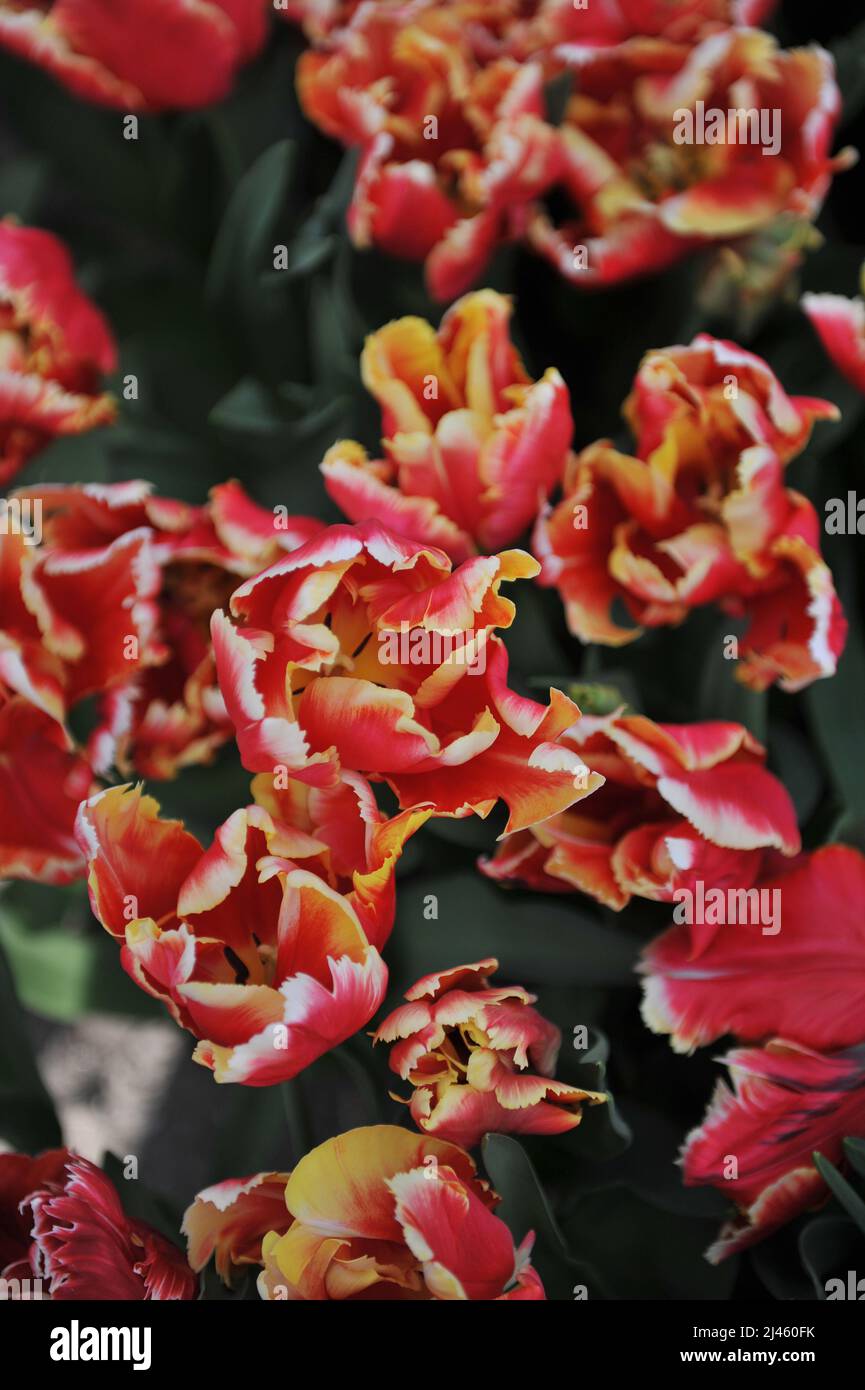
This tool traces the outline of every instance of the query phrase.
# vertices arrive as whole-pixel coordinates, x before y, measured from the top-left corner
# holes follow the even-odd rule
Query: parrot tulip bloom
[[[421,1131],[472,1149],[487,1132],[552,1134],[565,1132],[581,1123],[581,1103],[599,1104],[607,1100],[603,1093],[589,1092],[552,1079],[561,1042],[561,1032],[531,1007],[537,998],[520,987],[492,987],[487,980],[498,967],[498,960],[492,959],[423,977],[404,994],[408,1003],[397,1008],[377,1029],[373,1041],[391,1043],[390,1068],[415,1088],[410,1103],[411,1116]]]
[[[491,290],[465,296],[447,311],[437,332],[420,318],[403,318],[369,336],[360,362],[364,383],[382,407],[385,459],[371,461],[359,444],[348,441],[333,446],[321,467],[329,494],[353,523],[377,519],[399,534],[445,550],[456,564],[479,551],[491,552],[519,538],[564,472],[573,430],[568,391],[559,373],[551,367],[537,383],[530,380],[509,337],[510,301]]]
[[[21,659],[30,666],[54,660],[50,673],[59,681],[66,709],[87,695],[98,694],[101,719],[90,739],[88,755],[96,771],[104,774],[115,764],[124,775],[134,770],[153,778],[172,778],[181,767],[208,761],[232,731],[216,682],[209,632],[210,614],[225,602],[239,577],[252,574],[323,527],[320,522],[260,508],[236,482],[216,486],[204,507],[153,495],[149,484],[135,481],[115,484],[51,485],[23,489],[14,496],[23,504],[40,508],[44,543],[29,556],[22,543],[17,561],[19,595],[2,617],[7,639],[25,647]],[[9,557],[9,592],[16,586]]]
[[[825,293],[820,294],[810,293],[801,298],[802,307],[814,327],[827,354],[838,370],[860,392],[865,393],[865,300],[861,297],[850,299],[839,294]],[[863,281],[865,281],[865,267],[863,267]]]
[[[195,1299],[198,1282],[180,1250],[147,1223],[127,1217],[111,1179],[89,1161],[66,1150],[54,1150],[33,1158],[18,1154],[0,1154],[0,1277],[6,1280],[42,1281],[43,1295],[53,1301],[74,1300],[122,1301]]]
[[[539,518],[532,547],[542,561],[541,584],[559,588],[571,630],[581,641],[620,645],[640,636],[641,626],[621,627],[612,616],[613,600],[620,599],[636,624],[651,627],[677,625],[692,608],[714,602],[731,618],[749,617],[750,625],[738,644],[737,678],[759,691],[777,681],[784,690],[795,691],[835,671],[847,631],[829,569],[820,557],[820,520],[810,501],[783,485],[784,465],[805,447],[814,420],[837,418],[837,408],[822,400],[787,396],[765,361],[731,344],[700,334],[691,345],[650,352],[643,360],[624,411],[636,439],[636,456],[619,453],[608,440],[593,444],[575,459],[566,480],[566,500]]]
[[[669,36],[679,42],[692,42],[709,32],[733,25],[758,25],[772,12],[777,0],[605,0],[578,8],[572,0],[521,0],[517,7],[512,0],[439,0],[438,8],[462,19],[479,58],[503,52],[519,59],[560,44],[569,44],[568,57],[574,59],[584,50],[588,58],[633,38]],[[278,14],[301,25],[308,40],[316,43],[347,23],[364,0],[288,0]],[[377,9],[403,11],[407,0],[377,0]]]
[[[520,697],[507,687],[507,652],[493,629],[511,625],[515,606],[498,594],[502,582],[535,574],[536,563],[521,550],[471,558],[454,570],[442,551],[422,547],[371,522],[354,527],[335,525],[239,587],[230,598],[237,628],[224,613],[214,613],[212,628],[219,684],[236,731],[242,762],[250,771],[285,772],[312,785],[331,786],[340,766],[359,770],[392,786],[403,806],[429,802],[442,815],[488,814],[501,796],[511,809],[508,832],[542,820],[572,804],[600,783],[558,739],[580,715],[575,705],[553,689],[549,708]]]
[[[0,694],[0,877],[63,885],[83,876],[84,860],[74,832],[78,803],[94,789],[93,773],[87,761],[75,751],[72,740],[61,723],[20,695],[4,700]]]
[[[9,481],[32,456],[57,436],[81,433],[114,420],[115,408],[111,398],[101,391],[101,378],[116,368],[116,351],[112,336],[100,312],[76,286],[71,261],[62,243],[48,232],[19,226],[8,219],[0,222],[0,485]],[[0,35],[4,24],[3,5],[0,1]]]
[[[268,7],[262,0],[151,0],[33,0],[0,0],[0,46],[39,65],[63,83],[76,97],[123,111],[153,111],[199,107],[218,101],[229,92],[239,66],[253,58],[265,41]]]
[[[532,51],[541,46],[553,46],[555,55],[578,69],[597,59],[646,47],[646,40],[666,39],[679,44],[692,44],[712,33],[737,25],[758,25],[772,12],[777,0],[604,0],[579,8],[570,0],[537,0],[532,4],[520,7],[527,15],[522,25],[509,26],[508,52]]]
[[[356,1129],[327,1141],[301,1159],[285,1186],[285,1204],[292,1221],[287,1230],[268,1232],[262,1243],[263,1269],[257,1281],[261,1298],[318,1301],[353,1299],[400,1300],[542,1300],[545,1296],[541,1281],[529,1262],[533,1233],[516,1250],[506,1224],[492,1212],[498,1199],[478,1177],[471,1157],[455,1145],[386,1125]]]
[[[89,888],[94,914],[121,944],[122,965],[141,988],[162,1001],[178,1023],[199,1039],[193,1059],[214,1071],[216,1081],[262,1086],[286,1080],[367,1024],[384,999],[388,974],[379,952],[393,925],[393,872],[404,843],[429,816],[428,808],[414,808],[388,822],[378,811],[367,783],[348,773],[333,789],[264,789],[268,801],[291,820],[277,819],[260,803],[236,811],[219,829],[207,851],[179,822],[159,820],[157,803],[137,790],[114,786],[81,805],[76,833],[89,862]]]
[[[696,970],[687,926],[674,926],[647,947],[642,964],[645,979],[644,1020],[656,1032],[670,1034],[674,1049],[687,1053],[728,1033],[750,1043],[772,1036],[793,1037],[803,1045],[826,1051],[853,1046],[862,1040],[861,1000],[865,986],[865,925],[861,905],[865,897],[865,857],[855,849],[832,844],[800,858],[782,872],[757,881],[757,892],[778,894],[783,909],[780,934],[768,936],[758,926],[745,923],[727,924],[702,953]]]
[[[39,624],[25,602],[24,578],[33,560],[33,550],[22,534],[0,532],[0,696],[4,700],[15,694],[21,695],[58,722],[62,722],[65,711],[63,666],[59,657],[50,652],[44,644]]]
[[[613,715],[602,717],[585,716],[564,736],[563,743],[575,747],[586,764],[607,779],[586,809],[574,809],[501,844],[494,858],[480,865],[489,877],[547,891],[583,891],[618,911],[634,896],[663,901],[692,901],[690,931],[696,956],[718,930],[700,906],[699,888],[749,888],[775,856],[798,854],[800,843],[794,807],[783,785],[764,767],[765,751],[742,725],[718,721],[681,725],[659,725],[644,717]]]
[[[306,37],[312,42],[323,38],[338,26],[344,25],[364,0],[286,0],[277,13],[281,18],[301,26]]]
[[[734,1090],[720,1082],[702,1125],[687,1138],[682,1157],[686,1186],[713,1185],[736,1201],[738,1214],[725,1224],[706,1256],[713,1264],[752,1245],[828,1197],[828,1189],[812,1162],[815,1150],[834,1163],[844,1163],[843,1138],[862,1133],[865,1122],[865,1068],[861,1046],[825,1055],[777,1038],[762,1048],[736,1049],[724,1059],[730,1067]],[[737,1173],[730,1177],[729,1162],[732,1155],[737,1161]]]
[[[352,238],[361,247],[377,245],[390,254],[426,262],[427,280],[436,298],[453,299],[476,281],[497,244],[518,234],[527,204],[555,182],[561,166],[557,132],[544,122],[544,62],[521,62],[506,56],[486,62],[475,41],[483,36],[488,6],[422,4],[358,6],[343,28],[331,29],[316,50],[302,54],[297,71],[298,94],[305,114],[327,134],[363,151],[347,221]]]
[[[560,45],[555,56],[575,68],[579,81],[558,131],[563,168],[558,185],[573,207],[573,216],[556,225],[539,203],[525,210],[526,240],[577,287],[610,284],[669,265],[702,245],[735,241],[765,229],[783,215],[812,221],[819,211],[835,171],[849,166],[851,154],[829,155],[841,105],[831,55],[816,46],[784,52],[769,34],[737,26],[711,30],[695,44],[638,35],[617,46]],[[741,112],[769,118],[769,128],[741,130]],[[718,112],[725,121],[725,133],[706,132],[700,121]],[[729,112],[737,124],[729,131]]]
[[[284,1233],[293,1222],[285,1204],[285,1190],[290,1173],[260,1173],[249,1178],[226,1180],[198,1193],[184,1215],[182,1230],[187,1239],[189,1264],[196,1273],[201,1271],[213,1256],[218,1275],[226,1285],[232,1286],[249,1267],[260,1267],[263,1262],[261,1251],[262,1239],[269,1232]]]

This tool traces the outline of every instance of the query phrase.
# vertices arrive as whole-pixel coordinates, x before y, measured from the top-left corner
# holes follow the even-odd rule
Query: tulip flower
[[[814,420],[837,418],[837,409],[826,401],[788,396],[764,360],[736,346],[701,333],[688,347],[671,347],[646,354],[624,410],[637,442],[634,456],[619,452],[608,440],[592,444],[572,462],[565,484],[565,500],[539,518],[532,548],[543,563],[539,583],[559,589],[571,631],[583,641],[618,646],[636,639],[644,628],[678,625],[694,607],[716,604],[730,617],[750,620],[744,636],[736,638],[736,674],[747,686],[760,691],[775,683],[792,692],[834,672],[845,642],[846,626],[829,569],[820,556],[821,522],[811,502],[784,484],[784,467],[806,446]],[[619,598],[633,621],[626,627],[613,617],[612,604]]]
[[[701,954],[695,970],[689,927],[674,925],[646,949],[641,968],[645,976],[643,1015],[648,1026],[658,1033],[668,1033],[676,1051],[689,1052],[729,1033],[749,1043],[773,1036],[792,1038],[805,1046],[823,1050],[851,1047],[862,1041],[861,999],[865,966],[865,920],[860,906],[865,898],[865,856],[855,849],[831,844],[795,860],[783,870],[759,879],[750,893],[777,896],[781,910],[776,934],[751,921],[727,923]]]
[[[851,298],[831,293],[809,293],[802,296],[801,305],[814,328],[828,356],[845,378],[861,392],[865,393],[865,300],[861,297]]]
[[[135,770],[150,778],[172,778],[182,767],[208,762],[232,731],[217,685],[209,634],[210,615],[226,601],[238,578],[252,574],[323,529],[313,518],[290,515],[283,506],[269,511],[253,501],[236,481],[217,485],[203,507],[155,495],[148,483],[133,481],[119,484],[45,485],[21,490],[15,497],[42,510],[43,544],[36,553],[32,577],[20,579],[23,597],[41,625],[43,645],[65,659],[62,678],[66,703],[100,690],[100,718],[87,749],[94,768],[103,775],[115,764],[124,775]],[[109,609],[104,625],[91,621],[88,634],[95,658],[103,662],[85,684],[78,676],[77,654],[52,627],[52,601],[65,603],[70,614]],[[104,556],[127,556],[127,588],[137,579],[139,587],[134,599],[106,581]],[[147,615],[146,644],[140,619]],[[92,574],[93,593],[83,588]],[[62,575],[49,590],[49,576]]]
[[[689,940],[693,954],[698,956],[719,929],[706,907],[705,889],[747,889],[782,856],[794,856],[801,847],[795,812],[785,787],[764,767],[765,751],[742,725],[719,721],[664,726],[641,716],[612,715],[601,717],[585,716],[564,736],[563,743],[575,747],[588,766],[605,777],[605,785],[585,808],[574,809],[501,842],[494,857],[480,864],[487,876],[504,882],[517,881],[540,891],[583,891],[618,911],[634,897],[680,902],[684,912],[690,902]]]
[[[33,1158],[15,1153],[0,1154],[0,1277],[13,1287],[13,1280],[29,1289],[41,1280],[41,1296],[56,1301],[190,1300],[197,1296],[197,1281],[182,1252],[147,1222],[127,1217],[111,1179],[91,1162],[62,1148]]]
[[[539,506],[564,472],[573,429],[568,392],[559,372],[550,367],[537,383],[530,380],[509,337],[510,301],[491,290],[465,296],[448,310],[437,332],[420,318],[402,318],[368,337],[360,363],[364,382],[382,408],[385,459],[369,460],[360,445],[348,440],[331,447],[321,467],[329,493],[353,523],[377,519],[393,530],[418,542],[443,548],[457,564],[479,551],[493,551],[516,540],[535,519]]]
[[[194,108],[216,102],[228,94],[240,66],[254,57],[265,41],[268,5],[259,0],[140,0],[0,0],[0,46],[39,65],[81,99],[129,112]]]
[[[76,834],[89,863],[88,885],[94,914],[121,944],[121,964],[140,987],[164,1003],[175,1020],[198,1039],[193,1059],[213,1071],[216,1081],[261,1086],[287,1080],[367,1024],[384,999],[388,974],[380,953],[394,920],[393,868],[407,839],[428,817],[430,808],[413,808],[388,822],[378,811],[367,783],[348,773],[335,788],[255,788],[286,820],[257,803],[232,813],[206,851],[180,822],[159,819],[157,803],[138,789],[112,787],[80,805]]]
[[[230,600],[231,615],[214,613],[212,629],[220,689],[235,730],[242,760],[249,771],[282,772],[316,786],[331,786],[341,766],[388,782],[404,807],[428,802],[441,815],[489,814],[500,796],[510,806],[509,832],[552,816],[595,788],[601,780],[589,774],[574,750],[558,740],[580,715],[575,704],[553,689],[548,708],[517,695],[507,685],[507,652],[494,629],[511,625],[516,608],[499,594],[501,583],[536,573],[535,562],[521,550],[470,559],[454,569],[442,551],[421,546],[371,521],[357,526],[333,526],[236,589]]]
[[[257,1280],[261,1298],[277,1301],[406,1300],[543,1300],[546,1294],[529,1260],[534,1234],[530,1233],[516,1250],[506,1224],[493,1213],[498,1197],[478,1178],[472,1158],[456,1145],[386,1125],[356,1129],[328,1140],[302,1158],[284,1185],[284,1208],[276,1216],[274,1228],[260,1236],[263,1207],[284,1175],[264,1174],[240,1183],[226,1183],[199,1195],[183,1221],[190,1238],[190,1258],[197,1268],[213,1248],[226,1269],[230,1250],[241,1249],[264,1266]]]
[[[249,1269],[262,1265],[261,1247],[263,1236],[272,1231],[282,1234],[292,1224],[292,1218],[285,1205],[285,1189],[290,1173],[259,1173],[245,1180],[231,1179],[216,1184],[198,1193],[184,1216],[182,1230],[187,1239],[189,1264],[195,1272],[200,1272],[213,1257],[218,1276],[230,1287]]]
[[[706,1256],[713,1264],[758,1242],[800,1214],[827,1200],[828,1190],[812,1161],[815,1150],[834,1163],[843,1161],[843,1138],[862,1133],[865,1122],[865,1073],[861,1046],[825,1054],[776,1038],[762,1048],[737,1048],[724,1059],[730,1068],[733,1090],[720,1081],[702,1125],[688,1137],[681,1157],[686,1186],[713,1185],[735,1201],[738,1211],[724,1226]]]
[[[391,1013],[377,1029],[373,1041],[391,1043],[390,1068],[415,1088],[409,1103],[412,1118],[422,1131],[472,1149],[487,1132],[552,1134],[565,1132],[581,1123],[581,1103],[599,1104],[607,1100],[605,1094],[587,1091],[553,1079],[561,1038],[560,1031],[532,1007],[537,998],[520,987],[491,986],[488,981],[499,962],[493,958],[423,977],[404,994],[407,1002]]]
[[[115,408],[111,398],[102,390],[102,378],[116,369],[116,350],[112,334],[98,309],[74,283],[72,262],[62,242],[46,231],[22,227],[9,219],[0,221],[0,486],[10,480],[33,455],[57,437],[82,433],[114,420]],[[0,2],[0,46],[1,42],[7,6]]]

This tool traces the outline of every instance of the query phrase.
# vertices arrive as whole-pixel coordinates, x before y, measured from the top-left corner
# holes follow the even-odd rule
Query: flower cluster
[[[585,891],[606,906],[621,910],[633,896],[675,903],[674,922],[642,955],[643,1019],[653,1032],[669,1035],[674,1050],[687,1053],[730,1034],[744,1044],[725,1056],[734,1088],[720,1081],[704,1122],[686,1140],[681,1159],[687,1185],[714,1184],[737,1205],[707,1255],[714,1263],[758,1241],[827,1197],[826,1184],[812,1161],[816,1149],[832,1162],[845,1163],[844,1139],[865,1124],[864,1032],[860,1013],[865,941],[861,904],[865,890],[865,855],[839,844],[802,854],[793,804],[780,782],[764,767],[765,752],[742,726],[731,724],[658,725],[641,716],[584,717],[565,738],[606,782],[588,803],[505,840],[480,868],[493,879],[548,892]],[[472,1092],[472,1055],[463,1085],[454,1087],[446,1036],[432,1005],[422,1014],[414,1003],[381,1026],[397,1039],[392,1065],[418,1087],[411,1103],[425,1129],[439,1116],[459,1122],[494,1100]],[[452,1012],[458,1025],[473,1014],[469,998]],[[478,1075],[493,1075],[496,1054]],[[422,981],[409,996],[433,991]]]
[[[208,622],[237,581],[322,528],[319,522],[268,511],[254,503],[237,483],[219,484],[203,507],[153,496],[149,484],[133,482],[76,486],[53,484],[21,489],[5,504],[34,527],[6,527],[0,537],[0,746],[6,751],[0,776],[8,780],[0,827],[0,873],[61,883],[80,875],[84,866],[72,834],[77,803],[90,792],[94,776],[108,776],[112,768],[167,779],[185,766],[208,761],[232,730],[216,684]],[[84,748],[76,748],[67,727],[68,716],[85,700],[96,701],[97,718]],[[24,818],[13,810],[22,793],[31,812]]]
[[[569,390],[554,365],[533,378],[511,339],[511,300],[484,289],[454,302],[437,328],[413,316],[392,321],[366,339],[360,373],[381,411],[381,458],[348,439],[327,450],[321,476],[348,522],[333,525],[259,505],[234,481],[216,485],[202,505],[155,495],[146,482],[26,485],[9,497],[0,539],[0,875],[61,884],[86,874],[91,904],[130,978],[196,1040],[193,1056],[220,1084],[280,1085],[367,1028],[387,1048],[409,1126],[352,1129],[300,1157],[294,1170],[228,1180],[200,1192],[184,1217],[188,1261],[152,1227],[127,1216],[108,1175],[67,1151],[0,1156],[4,1279],[44,1279],[50,1297],[192,1298],[208,1260],[229,1286],[252,1270],[264,1300],[540,1300],[546,1295],[531,1261],[532,1232],[517,1246],[470,1154],[488,1133],[563,1135],[609,1097],[554,1076],[562,1035],[523,986],[493,983],[498,960],[435,964],[383,1018],[399,859],[429,819],[509,814],[495,851],[478,865],[489,880],[559,894],[580,891],[618,912],[636,898],[675,905],[674,924],[643,952],[644,1022],[683,1053],[732,1034],[731,1075],[683,1151],[685,1182],[722,1186],[737,1204],[710,1258],[746,1247],[826,1195],[812,1152],[843,1162],[843,1137],[865,1124],[862,999],[864,856],[839,844],[803,854],[794,804],[747,727],[727,720],[664,724],[624,709],[588,717],[558,688],[542,703],[513,688],[507,643],[517,608],[502,586],[535,578],[580,641],[618,647],[709,604],[746,630],[730,635],[738,678],[753,690],[797,691],[835,672],[847,632],[812,502],[786,485],[785,472],[834,405],[788,394],[761,357],[708,335],[645,355],[625,407],[634,454],[602,439],[575,451]],[[315,122],[363,154],[348,221],[356,241],[426,261],[431,287],[445,300],[474,280],[500,242],[525,241],[578,283],[607,282],[669,263],[701,243],[744,238],[783,214],[811,219],[827,189],[838,94],[822,51],[786,53],[755,27],[768,7],[756,0],[600,5],[308,0],[286,8],[312,41],[298,69],[301,100]],[[262,4],[162,5],[159,30],[142,0],[97,25],[87,6],[0,3],[0,42],[34,53],[76,91],[121,108],[152,110],[216,100],[265,36]],[[10,478],[51,438],[113,420],[101,378],[115,369],[114,341],[52,236],[0,223],[0,482]],[[168,779],[232,742],[253,780],[250,801],[225,818],[206,846],[127,778]],[[676,118],[736,101],[781,115],[777,150],[676,138]],[[845,374],[862,385],[862,311],[811,295],[803,306]],[[573,80],[560,124],[548,118],[546,83],[567,73]],[[115,22],[148,30],[119,63]]]
[[[375,4],[293,4],[288,15],[301,20],[313,46],[298,64],[298,91],[305,113],[328,135],[362,152],[348,223],[355,243],[424,262],[429,288],[439,299],[450,300],[475,283],[497,246],[517,240],[536,250],[576,285],[608,284],[664,267],[703,244],[739,242],[783,219],[813,219],[837,170],[849,157],[829,154],[840,106],[831,57],[819,47],[784,52],[772,37],[755,27],[772,5],[721,0],[634,5],[621,0],[575,8],[568,0],[520,5],[459,0],[388,0]],[[573,85],[557,124],[545,85],[557,78]],[[724,119],[704,132],[706,112]]]

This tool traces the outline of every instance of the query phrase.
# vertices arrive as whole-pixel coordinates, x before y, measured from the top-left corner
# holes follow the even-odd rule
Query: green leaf
[[[819,1152],[814,1152],[814,1161],[818,1171],[844,1209],[859,1228],[865,1235],[865,1201],[842,1175],[835,1166]]]
[[[573,90],[573,73],[569,69],[554,78],[545,85],[544,92],[544,97],[548,123],[557,126],[562,124]]]
[[[0,949],[0,1137],[15,1148],[31,1152],[58,1146],[62,1143],[61,1131],[51,1098],[43,1083],[32,1051],[25,1021],[16,992],[12,973],[4,953]]]
[[[757,1244],[750,1252],[749,1261],[752,1269],[772,1298],[780,1302],[810,1299],[813,1289],[812,1280],[802,1266],[797,1231],[793,1225],[781,1229],[770,1238]]]
[[[219,1108],[220,1124],[217,1136],[208,1155],[210,1159],[210,1182],[223,1181],[227,1175],[241,1175],[262,1171],[288,1171],[300,1155],[293,1147],[293,1142],[288,1130],[285,1103],[280,1084],[266,1087],[231,1086],[222,1088],[228,1095],[214,1094],[212,1104]],[[305,1073],[295,1080],[305,1085]],[[303,1143],[302,1135],[295,1138]]]
[[[43,192],[47,167],[40,161],[32,158],[6,158],[0,169],[0,216],[15,216],[26,222],[31,221]]]
[[[608,715],[624,707],[625,712],[631,712],[629,702],[617,686],[595,682],[569,682],[565,688],[566,693],[579,707],[582,713],[597,716]]]
[[[278,1086],[283,1103],[293,1159],[295,1163],[315,1146],[314,1130],[301,1078],[298,1076]]]
[[[682,1143],[683,1131],[681,1122],[670,1118],[657,1107],[629,1096],[622,1101],[622,1110],[633,1139],[628,1149],[605,1167],[604,1176],[608,1181],[626,1186],[637,1198],[671,1213],[677,1220],[681,1218],[711,1220],[720,1225],[728,1206],[722,1196],[712,1188],[684,1186],[677,1159]]]
[[[865,855],[865,816],[860,816],[853,812],[844,811],[835,821],[832,825],[827,838],[828,842],[846,844],[858,849]]]
[[[277,290],[297,279],[310,275],[329,260],[335,252],[338,242],[336,235],[327,235],[312,241],[303,241],[296,239],[289,245],[287,263],[285,269],[265,273],[261,280],[264,289]]]
[[[574,1040],[563,1028],[563,1043],[555,1073],[558,1079],[581,1088],[606,1093],[607,1101],[600,1105],[583,1105],[581,1124],[559,1137],[560,1146],[572,1153],[595,1160],[615,1158],[629,1148],[633,1137],[631,1129],[619,1111],[607,1081],[607,1065],[610,1049],[607,1037],[599,1029],[589,1028],[590,1046],[582,1051],[571,1046]],[[542,1000],[538,1007],[545,1011]]]
[[[214,407],[209,416],[209,422],[217,428],[232,434],[244,436],[248,439],[261,438],[271,442],[287,443],[291,439],[293,424],[278,413],[273,395],[261,382],[251,377],[246,377],[236,383]]]
[[[272,258],[273,234],[277,218],[284,203],[295,166],[295,150],[292,141],[284,140],[272,146],[258,158],[234,190],[217,235],[207,272],[206,295],[211,304],[230,310],[244,309],[244,297],[254,288],[258,278],[273,268]]]
[[[769,765],[779,778],[792,798],[799,824],[804,825],[810,818],[819,803],[824,787],[824,779],[822,770],[810,744],[793,724],[787,721],[777,720],[772,723],[769,733]]]

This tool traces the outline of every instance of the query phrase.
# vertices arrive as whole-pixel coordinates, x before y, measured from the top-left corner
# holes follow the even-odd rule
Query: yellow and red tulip
[[[564,472],[573,430],[568,391],[558,371],[550,367],[538,382],[531,381],[509,336],[510,300],[492,291],[481,291],[466,296],[450,308],[437,331],[420,318],[400,318],[369,336],[360,362],[364,382],[381,407],[385,459],[369,460],[360,445],[346,440],[330,448],[322,466],[328,492],[353,523],[376,519],[393,530],[422,544],[441,547],[457,564],[479,551],[491,552],[519,538]]]
[[[237,810],[219,829],[207,851],[179,822],[159,819],[157,803],[137,790],[114,786],[81,804],[76,832],[89,864],[89,889],[94,914],[122,945],[121,963],[138,985],[163,1002],[177,1022],[199,1039],[193,1058],[213,1071],[217,1081],[261,1086],[286,1080],[367,1024],[384,999],[388,974],[379,950],[391,930],[394,908],[393,872],[406,839],[428,818],[430,808],[413,808],[387,822],[376,807],[367,783],[350,773],[331,789],[300,787],[273,793],[259,785],[255,790],[290,820],[279,819],[259,803]]]
[[[285,1206],[285,1190],[290,1173],[259,1173],[247,1179],[228,1179],[198,1193],[184,1216],[182,1230],[187,1239],[189,1265],[199,1273],[213,1257],[216,1271],[225,1284],[230,1285],[249,1267],[262,1265],[261,1248],[263,1236],[272,1231],[282,1234],[290,1226],[292,1219]]]
[[[812,324],[828,356],[845,378],[861,392],[865,393],[865,300],[860,296],[851,299],[839,294],[829,293],[808,293],[801,298],[802,307]]]
[[[837,418],[837,409],[826,401],[788,396],[764,360],[732,344],[701,334],[689,345],[650,352],[643,360],[624,410],[637,442],[635,455],[622,454],[607,440],[591,445],[572,462],[566,482],[566,500],[539,517],[533,547],[542,562],[540,583],[560,590],[571,631],[583,641],[619,645],[634,640],[644,628],[679,624],[692,608],[714,603],[732,617],[747,616],[751,624],[738,643],[737,676],[757,691],[775,683],[792,692],[834,672],[846,638],[846,626],[829,569],[820,555],[820,520],[810,501],[784,485],[784,466],[806,446],[814,420]],[[614,619],[611,605],[621,598],[634,623],[626,628]]]
[[[532,1007],[537,998],[519,986],[493,986],[488,982],[499,963],[492,958],[423,977],[404,994],[407,1002],[391,1013],[377,1029],[373,1041],[391,1043],[390,1068],[414,1087],[409,1104],[413,1120],[421,1131],[472,1149],[487,1132],[558,1134],[576,1127],[582,1118],[581,1103],[600,1104],[606,1100],[604,1093],[590,1092],[553,1079],[561,1038],[560,1031]]]
[[[498,592],[503,582],[536,574],[536,562],[522,550],[471,558],[454,569],[443,551],[424,547],[371,521],[357,526],[333,526],[234,591],[228,614],[214,613],[212,629],[220,688],[233,723],[243,763],[249,770],[273,773],[280,768],[311,785],[332,786],[342,765],[388,782],[404,807],[424,802],[443,815],[489,814],[500,797],[510,806],[509,831],[523,828],[560,811],[601,784],[559,737],[580,715],[575,705],[555,689],[548,707],[516,695],[507,685],[507,651],[494,629],[511,625],[516,608]]]
[[[572,810],[501,842],[494,857],[480,866],[491,879],[520,882],[544,891],[583,891],[618,911],[634,896],[670,902],[678,890],[693,890],[699,879],[712,886],[750,887],[781,856],[796,855],[801,847],[794,806],[784,786],[764,767],[765,751],[742,725],[720,721],[664,726],[644,717],[615,715],[600,717],[584,716],[562,739],[607,781],[586,807]],[[705,920],[694,920],[689,928],[692,955],[699,955],[718,930]]]
[[[618,45],[563,44],[556,54],[578,73],[578,90],[570,100],[559,134],[563,171],[558,181],[575,210],[571,218],[556,224],[539,204],[527,210],[525,234],[527,241],[577,287],[609,284],[665,267],[704,245],[735,242],[769,227],[783,216],[814,220],[836,171],[850,166],[851,153],[829,154],[841,106],[831,55],[818,47],[784,51],[769,34],[739,25],[710,27],[693,42],[670,37],[674,27],[655,38],[639,32]],[[726,138],[716,143],[677,138],[683,111],[696,118],[698,110],[737,111],[741,108],[775,113],[777,146]]]
[[[52,234],[4,220],[0,222],[0,485],[9,481],[36,452],[56,437],[81,433],[114,420],[116,406],[102,388],[102,378],[116,368],[116,348],[110,331],[98,308],[76,287],[70,258],[63,244]],[[0,2],[0,36],[4,22],[4,5]]]
[[[222,1183],[200,1195],[185,1216],[184,1228],[190,1236],[190,1261],[199,1269],[214,1248],[228,1271],[234,1249],[241,1249],[263,1266],[257,1282],[262,1299],[295,1301],[544,1300],[543,1286],[529,1259],[534,1236],[530,1232],[516,1250],[506,1224],[493,1213],[498,1197],[478,1178],[474,1161],[458,1146],[389,1125],[355,1129],[325,1142],[302,1158],[284,1185],[284,1205],[272,1229],[261,1238],[261,1208],[251,1204],[258,1193],[272,1190],[284,1175],[264,1174],[241,1183]]]

